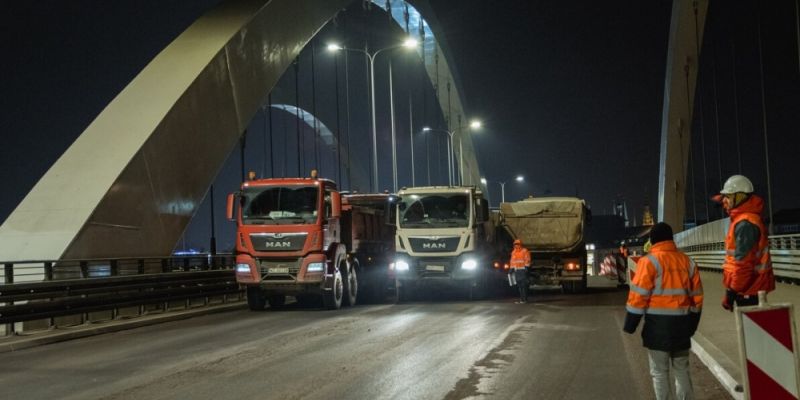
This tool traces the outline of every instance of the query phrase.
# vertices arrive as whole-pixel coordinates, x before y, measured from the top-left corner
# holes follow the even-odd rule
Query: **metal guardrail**
[[[729,225],[729,218],[716,221],[676,234],[675,239],[677,246],[695,260],[700,268],[708,270],[721,271],[725,255],[724,241]],[[778,280],[795,283],[800,281],[800,235],[796,234],[788,235],[774,235],[769,237],[771,255],[774,274]]]
[[[111,314],[104,319],[115,319],[123,308],[135,308],[134,316],[156,311],[167,311],[176,301],[184,301],[184,308],[188,308],[192,299],[202,298],[202,305],[208,305],[211,298],[221,298],[224,303],[228,295],[241,293],[234,276],[235,258],[230,255],[213,256],[201,255],[163,258],[106,259],[42,261],[5,262],[2,275],[4,284],[0,285],[0,324],[6,324],[6,333],[13,333],[17,322],[40,320],[46,320],[46,327],[51,328],[57,326],[56,318],[73,315],[80,315],[78,324],[90,320],[90,313],[110,310]]]

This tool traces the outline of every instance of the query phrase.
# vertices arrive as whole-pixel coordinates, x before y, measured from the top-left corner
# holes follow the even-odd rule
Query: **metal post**
[[[409,130],[410,136],[411,158],[411,167],[412,187],[416,187],[415,180],[415,167],[414,158],[413,123],[413,105],[411,96],[411,92],[409,90]]]
[[[389,60],[389,84],[390,106],[390,117],[391,121],[390,125],[391,129],[392,153],[392,165],[393,187],[393,192],[396,193],[397,191],[397,171],[396,148],[396,141],[395,118],[394,108],[393,87],[393,83],[392,62],[393,61]]]
[[[13,267],[13,263],[5,263],[4,266],[4,282],[5,284],[9,284],[14,283]]]
[[[209,253],[215,256],[216,252],[215,226],[214,199],[214,188],[213,183],[210,188],[210,207],[211,229],[210,246]]]
[[[505,193],[504,188],[505,182],[499,182],[499,183],[501,186],[501,203],[504,203],[505,201]]]
[[[453,139],[453,132],[447,131],[449,137],[448,144],[448,152],[449,158],[448,156],[449,163],[448,167],[449,175],[449,185],[452,186],[455,180],[455,173],[454,169],[455,159]]]
[[[374,75],[374,65],[375,55],[371,55],[367,53],[370,63],[370,92],[371,104],[372,134],[373,156],[373,185],[372,192],[378,192],[378,172],[377,149],[376,115],[375,114],[375,89],[374,84],[375,80]]]
[[[463,133],[459,133],[459,184],[463,186],[464,182],[463,181],[463,156],[462,137]]]

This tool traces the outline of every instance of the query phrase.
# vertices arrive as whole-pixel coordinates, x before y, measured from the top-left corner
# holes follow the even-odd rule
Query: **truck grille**
[[[291,259],[259,259],[259,269],[262,281],[279,280],[296,280],[300,270],[300,258],[295,258]]]
[[[457,250],[460,239],[457,235],[456,237],[409,237],[409,244],[414,252],[432,253],[441,252],[453,252]]]
[[[302,249],[306,241],[307,233],[259,233],[255,234],[251,234],[250,239],[255,250],[264,252],[275,251],[285,252],[286,251],[297,251]]]

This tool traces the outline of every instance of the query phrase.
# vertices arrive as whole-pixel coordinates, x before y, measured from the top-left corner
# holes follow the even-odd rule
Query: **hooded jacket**
[[[626,307],[627,312],[623,331],[633,333],[643,316],[646,321],[642,330],[643,345],[649,349],[669,352],[690,349],[690,339],[697,329],[703,302],[703,290],[698,269],[692,260],[677,249],[673,241],[667,240],[653,244],[650,254],[640,258],[637,264],[636,273],[630,284],[630,290]]]
[[[769,292],[775,289],[775,281],[770,256],[768,234],[761,217],[764,206],[763,200],[758,195],[751,195],[748,199],[738,206],[729,210],[730,220],[730,225],[725,241],[726,256],[723,266],[723,285],[737,294],[755,296],[761,289]]]

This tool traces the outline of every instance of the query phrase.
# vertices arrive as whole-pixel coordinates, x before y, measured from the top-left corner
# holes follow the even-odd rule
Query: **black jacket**
[[[690,349],[691,345],[691,338],[695,332],[699,323],[700,317],[700,313],[690,313],[688,315],[676,316],[656,315],[646,314],[642,335],[643,343],[644,347],[654,350],[670,352]],[[627,312],[623,330],[628,333],[633,333],[641,320],[642,315]]]

